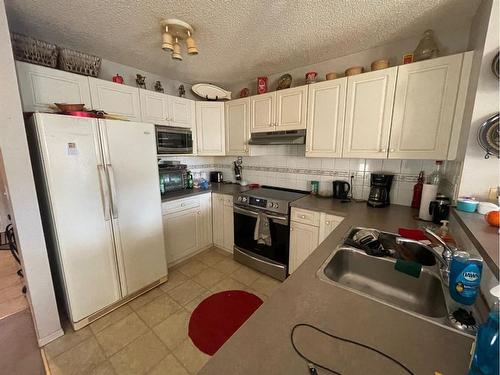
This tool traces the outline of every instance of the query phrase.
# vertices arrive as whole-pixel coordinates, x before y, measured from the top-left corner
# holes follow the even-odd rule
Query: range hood
[[[270,132],[256,133],[252,133],[249,142],[250,145],[292,145],[305,144],[306,130],[293,130],[289,131],[280,131]]]

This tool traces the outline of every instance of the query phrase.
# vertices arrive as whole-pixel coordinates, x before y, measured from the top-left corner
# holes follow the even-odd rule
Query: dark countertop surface
[[[500,262],[499,257],[499,229],[488,224],[485,220],[483,215],[476,213],[469,213],[457,210],[456,208],[452,208],[451,212],[475,246],[485,261],[492,270],[497,270],[496,274],[498,278],[498,271]]]
[[[347,216],[352,209],[352,205],[366,205],[366,201],[360,202],[351,202],[341,203],[340,199],[327,198],[314,195],[308,195],[291,203],[292,207],[315,211],[324,212],[328,214],[342,216]]]
[[[198,195],[207,193],[212,192],[216,193],[232,195],[236,195],[243,191],[248,190],[248,187],[243,187],[237,184],[217,183],[211,183],[208,190],[203,190],[199,188],[187,189],[176,191],[170,192],[162,196],[162,202],[166,202]]]
[[[319,280],[316,272],[332,252],[351,226],[366,226],[394,232],[400,227],[414,228],[418,224],[413,218],[417,212],[408,207],[395,205],[378,209],[367,207],[366,203],[337,203],[315,198],[306,197],[294,202],[295,207],[320,210],[345,217],[343,221],[330,235],[225,344],[211,359],[199,373],[203,375],[214,374],[292,374],[305,375],[309,373],[305,361],[294,352],[290,340],[291,328],[298,323],[310,323],[332,333],[372,346],[397,359],[411,369],[413,373],[431,375],[438,371],[446,375],[467,374],[472,339],[446,328],[408,314],[404,312]],[[326,366],[348,375],[369,374],[399,375],[405,373],[396,365],[384,358],[369,351],[322,336],[300,327],[296,333],[296,344],[305,355]],[[318,374],[329,374],[319,368]]]

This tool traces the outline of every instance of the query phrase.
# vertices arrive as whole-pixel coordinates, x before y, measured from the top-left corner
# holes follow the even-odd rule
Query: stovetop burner
[[[471,312],[468,311],[460,307],[459,309],[448,315],[448,319],[451,324],[458,329],[465,332],[470,333],[475,333],[477,330],[477,323]]]

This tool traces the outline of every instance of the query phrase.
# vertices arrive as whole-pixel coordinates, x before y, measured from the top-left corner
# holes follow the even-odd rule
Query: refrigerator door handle
[[[110,221],[110,212],[109,193],[109,189],[107,180],[105,174],[104,166],[102,164],[98,164],[100,165],[97,165],[99,177],[101,197],[103,204],[104,217],[106,221]]]
[[[108,172],[110,186],[111,206],[111,210],[113,219],[117,219],[118,217],[118,212],[116,202],[116,187],[113,168],[111,164],[106,164],[106,165]]]

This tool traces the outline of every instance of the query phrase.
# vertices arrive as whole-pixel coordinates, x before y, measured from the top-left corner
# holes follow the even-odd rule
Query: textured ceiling
[[[419,35],[427,28],[452,29],[470,21],[481,0],[333,0],[327,1],[269,0],[265,1],[251,0],[144,0],[5,0],[11,30],[103,57],[107,59],[167,77],[191,83],[203,81],[222,85],[247,80],[357,52],[391,42]],[[173,61],[169,55],[161,50],[160,18],[183,19],[195,28],[195,36],[200,52],[198,56],[185,56],[183,62]]]

